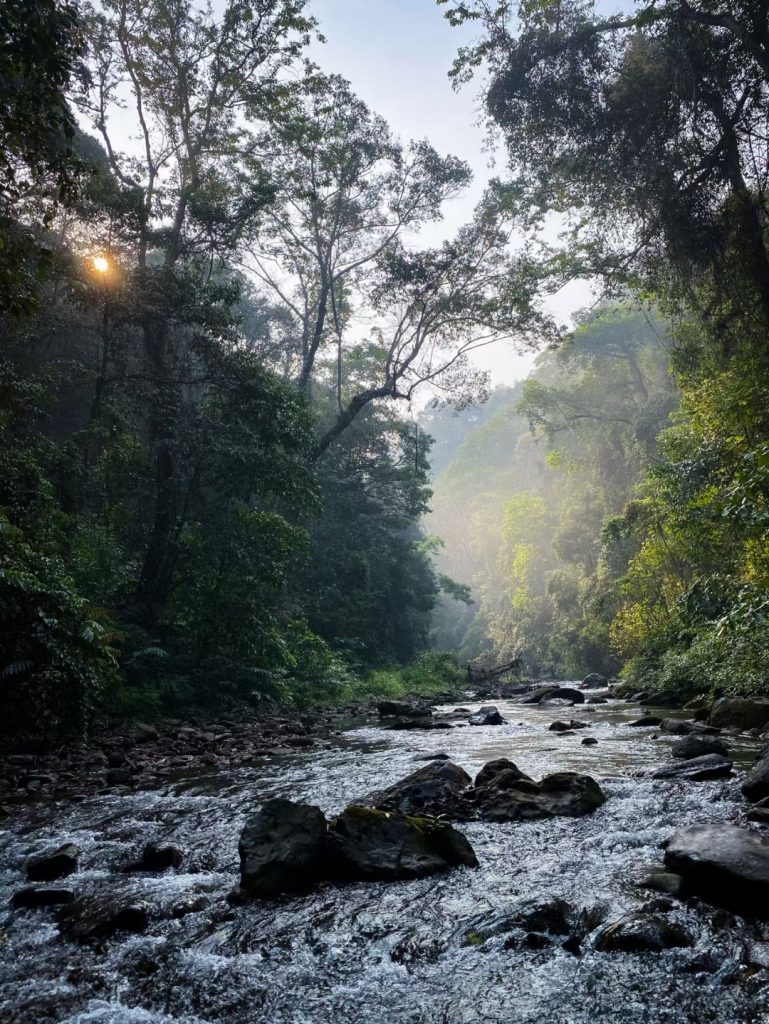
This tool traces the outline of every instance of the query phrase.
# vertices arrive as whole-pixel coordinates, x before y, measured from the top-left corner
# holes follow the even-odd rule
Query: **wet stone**
[[[446,822],[391,814],[366,807],[350,806],[331,825],[327,855],[329,877],[342,881],[373,880],[388,881],[419,878],[443,872],[458,866],[476,867],[478,862],[472,847],[465,837]]]
[[[712,753],[685,760],[657,769],[650,774],[653,779],[676,779],[692,781],[703,781],[727,777],[731,774],[732,766],[732,761],[718,754]]]
[[[482,706],[478,712],[470,716],[469,721],[470,725],[476,726],[503,725],[505,721],[498,710],[497,706]]]
[[[322,873],[327,825],[325,817],[318,807],[296,803],[283,799],[269,800],[255,815],[247,820],[240,837],[239,845],[241,884],[242,889],[254,896],[270,897],[286,891],[294,891],[309,888],[317,882]]]
[[[712,904],[752,916],[769,919],[769,839],[732,825],[693,825],[674,834],[667,845],[664,857],[666,867],[682,876],[686,891],[699,896]]]
[[[57,888],[29,887],[18,891],[12,896],[12,905],[14,909],[32,909],[63,905],[71,903],[75,900],[75,893],[71,889]]]
[[[743,795],[750,801],[755,803],[769,796],[769,755],[764,755],[752,768],[743,782],[741,788]]]
[[[79,850],[75,844],[69,843],[50,853],[31,858],[27,861],[26,868],[27,878],[31,881],[52,881],[67,876],[77,870]]]
[[[692,935],[682,927],[667,920],[659,914],[645,913],[631,913],[609,925],[599,933],[595,943],[595,949],[606,952],[659,952],[666,949],[692,946],[694,942]]]
[[[143,902],[133,901],[108,894],[103,896],[84,897],[78,900],[63,912],[59,919],[59,927],[62,934],[78,942],[86,944],[99,943],[114,936],[119,932],[140,933],[146,931],[149,925],[149,908]]]
[[[386,789],[373,793],[356,802],[364,805],[416,816],[450,814],[458,806],[460,796],[471,783],[470,777],[462,768],[450,761],[442,761],[427,765]]]
[[[170,845],[160,845],[153,843],[148,843],[144,848],[140,859],[121,868],[124,873],[137,872],[160,872],[171,868],[177,869],[181,866],[183,858],[182,850]]]
[[[727,759],[729,755],[729,749],[723,741],[713,737],[705,736],[689,735],[673,744],[671,751],[671,757],[687,760],[709,754],[716,754]]]

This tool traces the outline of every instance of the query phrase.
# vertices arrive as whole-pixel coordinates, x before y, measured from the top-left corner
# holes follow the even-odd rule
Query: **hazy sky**
[[[501,161],[494,171],[489,168],[490,154],[484,149],[484,130],[478,123],[478,87],[472,85],[455,92],[447,76],[458,47],[474,39],[473,27],[451,28],[434,0],[310,0],[310,8],[319,21],[327,43],[313,47],[312,56],[325,70],[341,74],[351,82],[354,90],[373,110],[385,117],[402,140],[427,137],[438,150],[459,156],[470,164],[476,177],[471,190],[447,207],[445,221],[428,235],[427,241],[439,241],[469,218],[486,181],[493,173],[503,173]],[[476,361],[491,372],[493,381],[508,383],[526,376],[535,356],[517,353],[512,345],[500,344],[483,349],[474,355]],[[562,319],[591,299],[586,286],[574,285],[566,289],[548,305]]]

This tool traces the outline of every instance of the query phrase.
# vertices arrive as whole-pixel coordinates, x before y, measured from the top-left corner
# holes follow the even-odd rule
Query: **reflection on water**
[[[618,704],[565,708],[528,707],[497,701],[508,725],[427,732],[392,732],[368,726],[349,732],[341,748],[265,759],[259,767],[177,781],[166,791],[97,798],[79,805],[25,811],[0,834],[2,899],[21,884],[20,866],[27,854],[72,839],[83,849],[79,873],[68,880],[80,894],[122,890],[153,908],[149,934],[117,938],[101,952],[63,942],[47,912],[7,914],[0,952],[0,1019],[19,1024],[439,1024],[577,1024],[683,1021],[748,1024],[769,1020],[768,972],[744,970],[749,944],[769,941],[765,928],[728,920],[702,905],[678,905],[670,915],[697,936],[695,948],[643,954],[597,953],[586,939],[578,956],[556,944],[539,950],[522,947],[519,935],[487,933],[487,924],[529,897],[560,897],[609,921],[653,897],[635,885],[646,867],[660,860],[660,843],[680,826],[700,821],[741,821],[745,814],[736,780],[694,784],[663,782],[637,776],[667,759],[672,738],[628,727],[640,709]],[[581,770],[601,778],[609,800],[591,817],[502,825],[475,823],[462,826],[476,849],[481,867],[414,882],[327,887],[306,896],[230,909],[224,897],[237,879],[237,838],[246,814],[272,795],[312,801],[331,814],[369,790],[392,783],[418,766],[414,758],[443,750],[472,774],[491,758],[506,756],[535,778],[555,770]],[[184,874],[118,877],[112,871],[150,839],[176,843],[185,851]],[[550,721],[572,717],[590,722],[590,728],[565,736],[547,732]],[[596,737],[597,746],[582,747],[584,736]]]

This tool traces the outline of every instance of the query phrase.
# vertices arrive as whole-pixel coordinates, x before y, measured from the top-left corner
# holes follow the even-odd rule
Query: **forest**
[[[769,1020],[769,0],[0,0],[0,1024],[767,1024]]]
[[[484,118],[502,156],[470,220],[440,243],[424,241],[472,179],[469,165],[424,140],[402,141],[340,75],[323,71],[307,54],[321,30],[306,0],[225,0],[210,7],[181,0],[4,0],[0,5],[0,314],[2,322],[0,433],[0,718],[3,743],[46,745],[116,723],[204,707],[337,705],[359,696],[443,691],[461,686],[466,662],[491,665],[520,655],[531,678],[568,679],[593,671],[682,697],[766,692],[769,663],[769,510],[767,146],[769,47],[766,4],[640,2],[616,15],[582,0],[509,2],[438,0],[440,14],[476,41],[460,48],[451,74],[457,90],[480,89]],[[472,356],[477,348],[507,341],[540,354],[527,380],[493,387]],[[565,325],[552,314],[547,298],[578,279],[592,284],[596,300]]]

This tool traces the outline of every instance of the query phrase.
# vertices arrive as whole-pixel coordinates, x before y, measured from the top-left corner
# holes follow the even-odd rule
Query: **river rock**
[[[687,760],[709,754],[716,754],[727,759],[729,755],[729,750],[725,743],[719,739],[706,736],[689,735],[673,744],[671,751],[671,757]]]
[[[661,730],[669,734],[686,736],[691,735],[711,736],[720,734],[720,730],[716,727],[692,720],[686,720],[667,718],[661,721],[660,726]]]
[[[505,720],[500,713],[496,706],[484,706],[479,709],[480,710],[469,718],[470,725],[476,726],[499,725],[504,724]]]
[[[755,803],[769,796],[769,754],[764,754],[752,768],[743,782],[741,788],[743,794],[750,802]]]
[[[681,876],[672,872],[658,870],[649,873],[642,878],[638,883],[640,887],[675,896],[682,895],[683,881]]]
[[[170,845],[161,846],[154,843],[148,843],[144,848],[140,859],[121,868],[124,873],[137,872],[160,872],[170,868],[177,869],[181,866],[183,858],[182,850]]]
[[[249,895],[269,898],[285,891],[296,891],[311,887],[322,876],[327,828],[326,820],[320,808],[279,798],[269,801],[255,814],[248,819],[241,833],[239,844],[241,887]]]
[[[586,746],[590,746],[597,745],[598,741],[596,737],[586,737],[581,740],[581,745]]]
[[[574,720],[570,720],[569,722],[557,721],[552,723],[549,727],[549,731],[556,732],[562,732],[583,729],[588,727],[588,723]]]
[[[525,694],[519,698],[518,703],[525,704],[539,704],[543,702],[554,700],[564,700],[573,703],[584,703],[585,699],[584,694],[580,691],[572,688],[553,685],[547,685],[535,689]]]
[[[11,903],[14,909],[32,909],[70,904],[75,900],[75,893],[69,889],[49,887],[29,887],[18,891],[13,895]]]
[[[59,917],[59,930],[68,937],[82,943],[97,943],[108,938],[121,931],[140,933],[146,931],[149,924],[149,909],[144,903],[121,899],[111,895],[84,897],[76,901]]]
[[[698,896],[715,905],[756,917],[769,918],[769,839],[733,825],[694,825],[676,832],[667,844],[664,857],[666,867],[682,876],[686,891]]]
[[[598,695],[591,695],[586,698],[585,704],[590,705],[595,705],[608,704],[608,700],[606,697]]]
[[[575,704],[583,704],[585,701],[585,696],[581,691],[567,687],[559,687],[555,692],[550,695],[548,699],[553,700],[568,700]]]
[[[410,704],[405,702],[391,701],[390,700],[378,702],[377,709],[380,717],[428,717],[432,715],[432,710],[423,706]]]
[[[72,843],[67,843],[50,853],[30,858],[26,864],[26,873],[29,881],[52,881],[67,876],[77,870],[79,851],[78,847]]]
[[[523,704],[538,704],[545,700],[550,698],[560,687],[553,685],[549,685],[536,688],[523,695],[519,698],[518,703]]]
[[[682,927],[670,922],[660,915],[636,912],[627,915],[610,924],[599,933],[595,943],[596,950],[611,952],[657,952],[670,948],[693,946],[693,937]]]
[[[132,738],[136,744],[142,744],[156,741],[160,738],[158,730],[153,726],[145,723],[141,723],[135,728]]]
[[[626,724],[630,727],[659,727],[662,720],[656,716],[647,715]]]
[[[462,768],[450,761],[441,761],[426,765],[388,788],[369,795],[355,803],[388,811],[395,811],[403,814],[421,816],[427,815],[434,816],[445,814],[452,815],[457,806],[461,795],[471,782],[471,778]]]
[[[608,683],[607,677],[597,672],[593,672],[585,676],[581,683],[581,687],[587,689],[597,689],[606,687]]]
[[[416,731],[447,730],[453,728],[450,722],[443,720],[437,720],[431,717],[423,717],[396,718],[386,727],[395,731]]]
[[[555,773],[535,782],[526,777],[515,777],[514,772],[502,772],[496,774],[484,785],[476,786],[466,803],[470,816],[490,821],[519,821],[562,816],[575,817],[590,813],[603,804],[606,798],[597,782],[590,777],[570,772]]]
[[[744,731],[756,728],[760,730],[769,725],[769,700],[765,699],[738,697],[724,697],[714,702],[710,717],[710,724],[721,728],[734,727]]]
[[[506,926],[510,928],[519,928],[528,932],[568,935],[572,928],[572,921],[574,914],[572,906],[565,899],[533,897],[529,899],[524,899],[511,913],[506,916]]]
[[[658,769],[651,773],[651,779],[681,779],[693,781],[702,781],[726,777],[730,775],[732,768],[732,761],[718,754],[712,753],[677,762]]]
[[[474,789],[489,785],[498,785],[504,788],[509,784],[509,780],[522,780],[533,781],[530,777],[523,773],[513,762],[506,758],[500,758],[486,763],[479,772],[474,781]],[[508,773],[505,777],[506,781],[500,781],[499,777],[504,773]]]
[[[479,863],[467,838],[447,823],[427,818],[408,817],[361,806],[350,806],[331,824],[328,839],[327,862],[330,875],[339,881],[415,879],[439,873],[460,865],[475,867]]]

